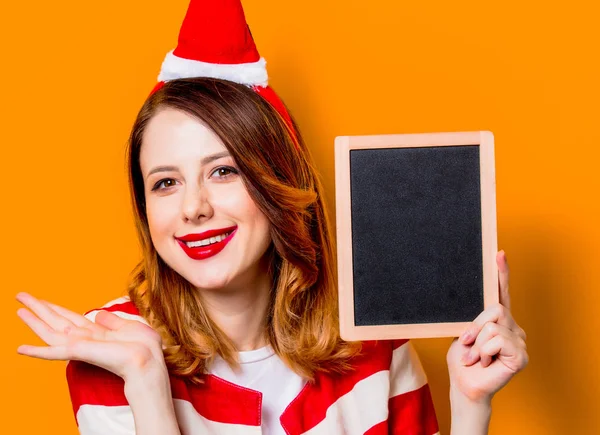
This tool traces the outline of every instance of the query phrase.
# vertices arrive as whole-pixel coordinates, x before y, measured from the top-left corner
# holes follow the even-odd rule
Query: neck
[[[254,273],[251,280],[243,280],[252,284],[236,285],[236,288],[220,289],[216,291],[201,290],[203,303],[209,316],[232,341],[238,351],[244,351],[253,350],[267,345],[266,326],[265,322],[270,298],[271,284],[271,279],[266,270],[262,269]]]

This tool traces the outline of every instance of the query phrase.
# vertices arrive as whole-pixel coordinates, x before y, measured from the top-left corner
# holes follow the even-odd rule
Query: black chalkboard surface
[[[340,322],[342,338],[352,340],[457,336],[488,305],[498,301],[497,267],[495,261],[497,248],[494,157],[494,138],[490,132],[459,132],[394,135],[336,137],[336,188]]]

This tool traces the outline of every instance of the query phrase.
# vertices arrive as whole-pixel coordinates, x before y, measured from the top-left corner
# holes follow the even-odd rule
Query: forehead
[[[150,120],[144,132],[140,154],[140,162],[141,168],[144,173],[154,165],[175,164],[197,161],[206,156],[227,150],[218,136],[200,120],[180,110],[165,108],[156,113]]]

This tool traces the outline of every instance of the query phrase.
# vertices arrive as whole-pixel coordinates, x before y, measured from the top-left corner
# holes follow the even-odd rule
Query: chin
[[[160,256],[163,260],[171,269],[196,288],[215,289],[226,287],[230,281],[230,272],[225,270],[219,270],[215,267],[199,267],[199,265],[192,267],[189,265],[182,265],[180,260],[175,256]]]
[[[206,274],[201,275],[196,272],[195,274],[180,272],[180,275],[189,282],[193,286],[197,288],[209,290],[217,290],[225,287],[229,284],[230,280],[228,274],[224,273],[220,274],[216,273]]]

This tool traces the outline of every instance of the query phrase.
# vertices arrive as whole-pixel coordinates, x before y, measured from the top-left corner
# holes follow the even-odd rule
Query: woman
[[[407,340],[355,343],[341,341],[338,329],[334,251],[321,184],[298,130],[279,100],[266,88],[259,89],[225,79],[202,77],[185,79],[168,77],[146,100],[132,129],[128,153],[131,193],[143,257],[136,269],[127,295],[83,316],[24,293],[17,298],[31,310],[19,309],[19,315],[50,347],[20,346],[19,353],[38,358],[68,360],[67,377],[76,418],[82,434],[187,434],[222,433],[251,434],[354,433],[433,434],[439,431],[426,378],[412,345]],[[447,353],[451,381],[452,431],[457,434],[487,434],[492,396],[528,363],[523,331],[510,316],[508,297],[508,269],[504,253],[499,253],[501,304],[484,311]],[[219,14],[231,23],[230,8],[240,11],[239,1],[223,0],[228,12]],[[186,20],[202,6],[200,1],[191,3]]]

